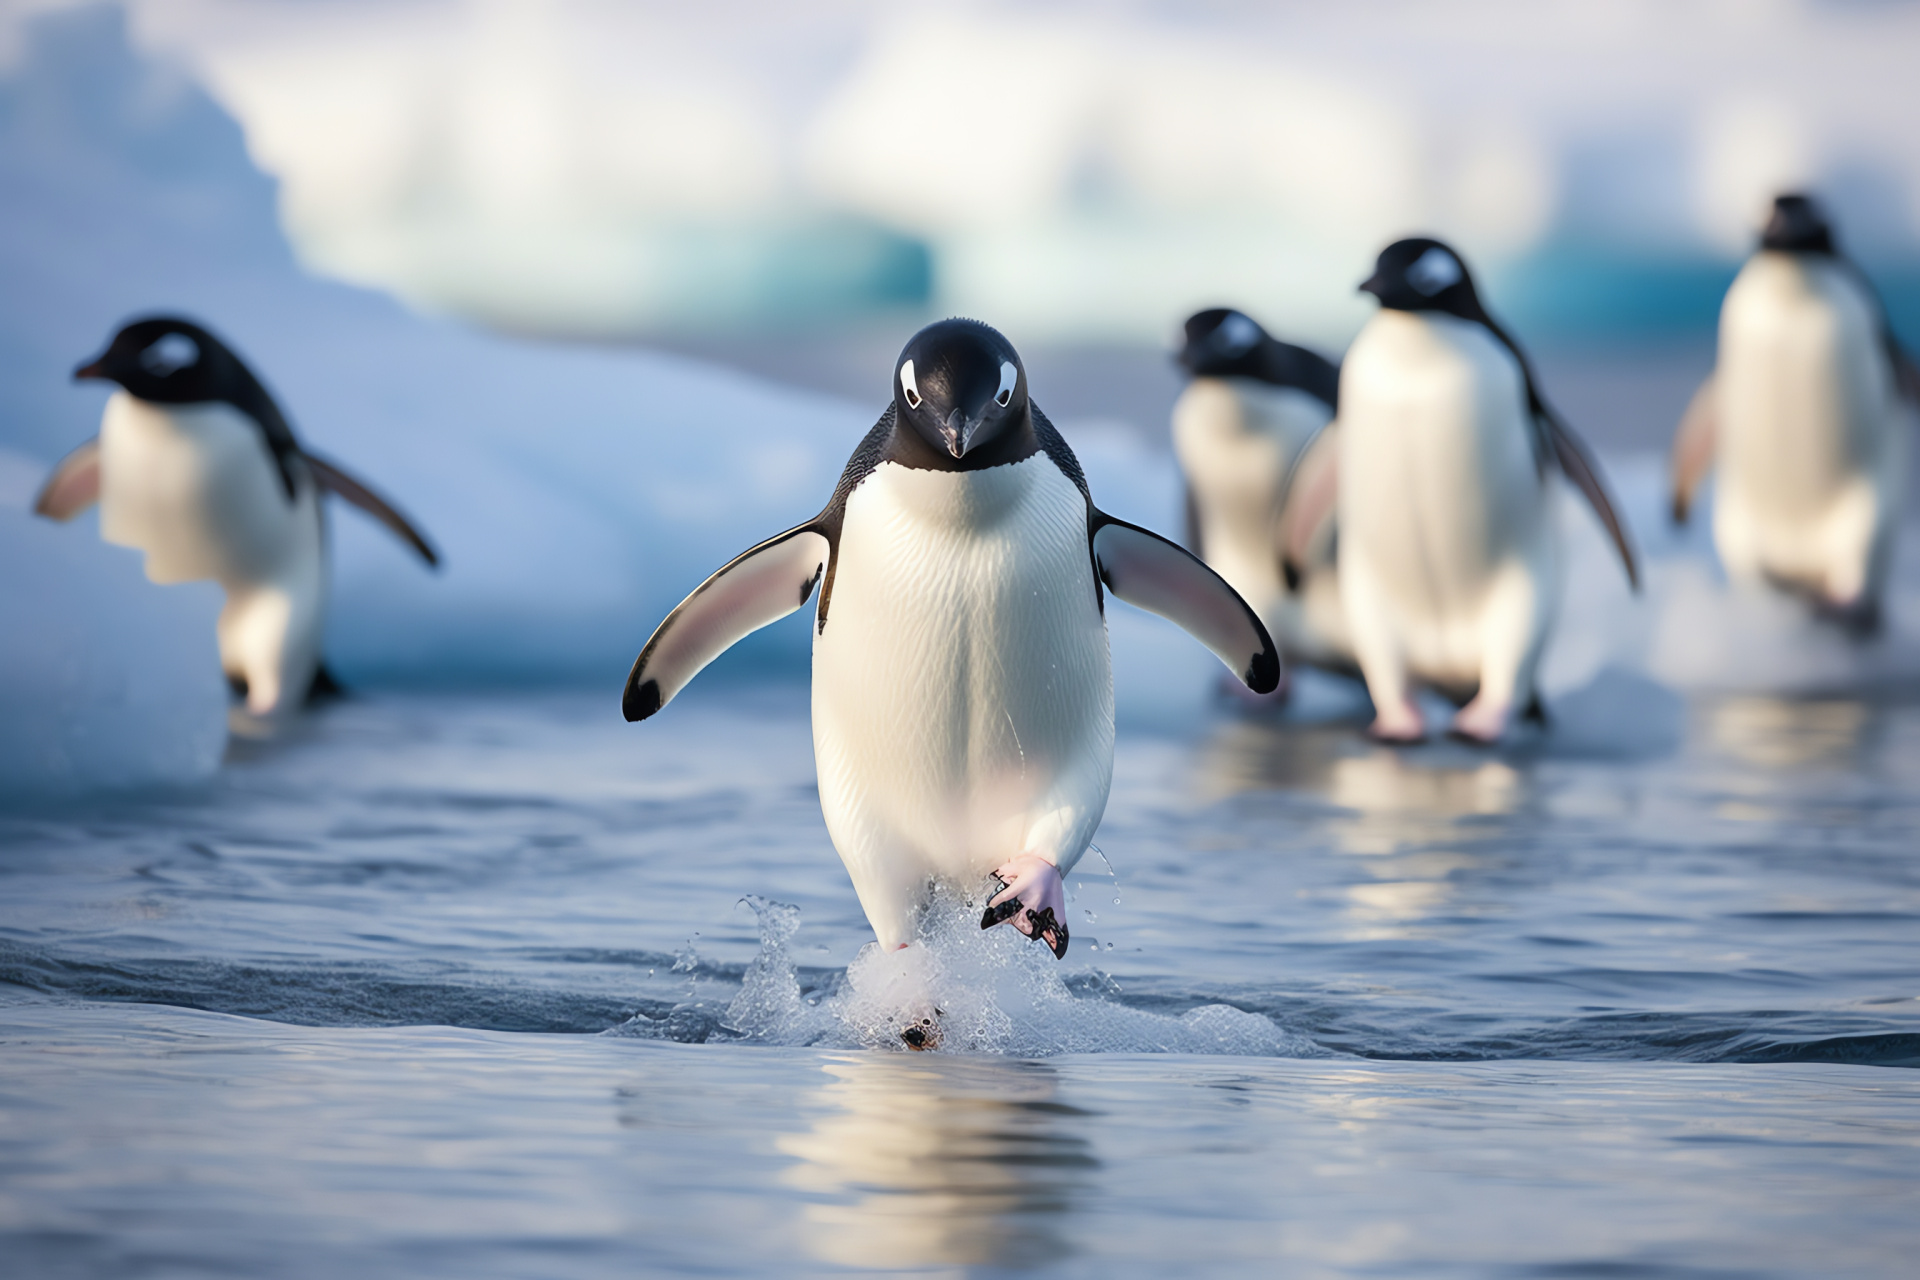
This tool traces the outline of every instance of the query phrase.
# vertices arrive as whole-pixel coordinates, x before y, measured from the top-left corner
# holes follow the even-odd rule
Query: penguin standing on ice
[[[127,324],[100,356],[76,369],[74,378],[110,380],[120,388],[108,399],[98,435],[60,461],[36,499],[36,513],[64,522],[98,501],[102,540],[143,550],[148,578],[160,584],[213,578],[227,595],[217,626],[225,674],[254,716],[272,716],[334,687],[319,659],[326,590],[322,492],[332,492],[371,514],[409,544],[431,566],[439,561],[428,541],[387,502],[339,467],[301,448],[273,398],[240,359],[209,331],[181,318],[153,317]]]
[[[1713,528],[1716,549],[1731,576],[1795,590],[1858,634],[1876,630],[1905,485],[1908,447],[1901,396],[1920,401],[1920,372],[1895,341],[1880,301],[1865,277],[1837,248],[1831,225],[1817,203],[1803,194],[1778,196],[1758,249],[1739,272],[1722,305],[1716,370],[1694,396],[1672,448],[1673,519],[1685,522],[1697,487],[1710,469],[1717,476]]]
[[[1193,378],[1173,406],[1172,439],[1186,483],[1189,548],[1234,587],[1262,617],[1286,659],[1357,674],[1348,643],[1330,537],[1307,539],[1295,557],[1286,556],[1280,514],[1289,476],[1333,418],[1338,401],[1339,367],[1313,352],[1272,338],[1252,319],[1238,310],[1216,308],[1198,312],[1186,321],[1178,362]],[[1301,477],[1302,487],[1311,487],[1314,477]]]
[[[997,878],[981,927],[1005,921],[1064,956],[1069,940],[1062,881],[1089,844],[1109,796],[1114,739],[1112,682],[1103,592],[1167,617],[1195,635],[1256,693],[1274,690],[1281,677],[1280,657],[1257,615],[1219,576],[1177,545],[1096,509],[1076,457],[1028,395],[1027,378],[1015,349],[992,327],[959,318],[930,325],[911,338],[895,363],[892,403],[853,454],[834,493],[819,515],[744,552],[699,586],[660,625],[637,658],[624,690],[623,711],[629,722],[655,715],[698,671],[743,636],[802,607],[819,587],[813,646],[812,727],[825,823],[882,947],[905,946],[933,881],[968,890]]]
[[[1490,744],[1505,735],[1516,712],[1541,714],[1534,674],[1558,599],[1562,563],[1548,480],[1555,466],[1586,495],[1615,542],[1632,585],[1639,586],[1635,558],[1589,453],[1542,397],[1524,353],[1484,309],[1459,255],[1437,240],[1402,239],[1381,252],[1375,274],[1360,286],[1382,304],[1348,350],[1341,373],[1337,477],[1326,500],[1337,504],[1339,572],[1352,643],[1375,707],[1374,736],[1387,741],[1419,741],[1426,728],[1409,692],[1418,681],[1463,704],[1450,727],[1456,736]]]

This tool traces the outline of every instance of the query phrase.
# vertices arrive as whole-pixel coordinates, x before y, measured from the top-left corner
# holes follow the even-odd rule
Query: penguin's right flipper
[[[99,443],[97,437],[76,448],[58,463],[37,495],[33,509],[36,514],[59,521],[69,520],[97,502],[100,488]]]
[[[1117,598],[1173,621],[1203,643],[1255,693],[1269,693],[1278,686],[1281,675],[1280,657],[1266,627],[1236,591],[1209,567],[1176,544],[1149,531],[1095,510],[1092,514],[1092,551],[1101,579]]]
[[[438,555],[426,538],[394,507],[370,488],[331,462],[303,450],[302,454],[319,487],[324,491],[332,493],[367,513],[411,546],[429,566],[438,567]]]
[[[1281,568],[1289,591],[1297,590],[1308,571],[1330,560],[1338,498],[1338,420],[1327,423],[1307,443],[1296,456],[1283,485],[1277,531]]]
[[[702,669],[743,637],[799,609],[807,602],[822,577],[832,550],[827,537],[811,523],[786,531],[747,550],[712,575],[679,604],[658,627],[637,658],[625,687],[621,707],[628,722],[644,720],[657,712]]]
[[[1637,592],[1640,586],[1637,560],[1623,522],[1614,507],[1596,466],[1583,442],[1558,416],[1548,413],[1543,420],[1557,461],[1563,474],[1586,498],[1614,542],[1631,587]]]
[[[1670,465],[1672,480],[1671,514],[1674,524],[1687,523],[1696,490],[1710,469],[1717,442],[1717,420],[1713,395],[1714,381],[1711,374],[1695,393],[1679,425],[1671,448]]]

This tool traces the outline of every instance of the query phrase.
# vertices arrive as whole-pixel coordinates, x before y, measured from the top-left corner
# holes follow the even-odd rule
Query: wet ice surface
[[[1065,965],[950,903],[913,962],[859,952],[870,936],[818,818],[803,688],[695,688],[661,719],[632,728],[600,693],[374,694],[324,712],[283,741],[244,748],[208,786],[0,815],[0,1250],[38,1275],[625,1275],[648,1269],[737,1274],[1032,1266],[1065,1274],[1237,1271],[1283,1258],[1298,1275],[1668,1274],[1897,1275],[1920,1232],[1920,1059],[1920,705],[1897,689],[1830,698],[1700,697],[1665,733],[1595,742],[1576,704],[1557,737],[1495,755],[1444,744],[1399,753],[1366,746],[1349,723],[1277,724],[1217,715],[1176,737],[1124,732],[1102,846],[1071,879],[1074,943]],[[931,1001],[948,1029],[941,1054],[900,1052],[894,1019]],[[1627,707],[1647,690],[1626,682],[1591,699]]]

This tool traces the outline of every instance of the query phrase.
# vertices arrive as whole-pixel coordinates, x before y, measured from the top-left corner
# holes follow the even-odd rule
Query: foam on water
[[[808,991],[788,950],[802,915],[798,907],[755,896],[743,900],[758,916],[762,944],[733,999],[724,1006],[690,999],[660,1018],[640,1014],[604,1034],[675,1040],[740,1040],[777,1045],[909,1049],[902,1033],[919,1027],[938,1051],[1034,1057],[1071,1053],[1200,1053],[1245,1056],[1325,1057],[1329,1052],[1261,1015],[1222,1004],[1206,1004],[1176,1017],[1131,1007],[1103,998],[1113,979],[1097,971],[1069,985],[1066,969],[1041,947],[1007,927],[979,928],[982,902],[939,891],[921,917],[913,944],[890,952],[870,942],[839,977]]]

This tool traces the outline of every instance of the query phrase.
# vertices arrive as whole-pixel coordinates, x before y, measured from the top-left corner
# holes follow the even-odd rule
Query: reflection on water
[[[817,1259],[831,1264],[875,1268],[1039,1264],[1065,1252],[1059,1220],[1073,1207],[1099,1163],[1081,1133],[1088,1113],[1055,1101],[1057,1074],[1045,1064],[1007,1060],[868,1054],[835,1058],[823,1068],[833,1079],[813,1099],[826,1111],[806,1132],[780,1137],[777,1148],[801,1161],[783,1179],[801,1191],[833,1197],[808,1207],[806,1240]]]
[[[1341,753],[1351,750],[1356,736],[1347,726],[1299,726],[1247,718],[1222,721],[1200,746],[1193,771],[1194,787],[1199,799],[1210,804],[1244,792],[1322,788]]]
[[[1364,858],[1364,880],[1343,886],[1346,939],[1414,938],[1417,924],[1451,912],[1459,874],[1485,865],[1486,859],[1468,852],[1432,848],[1437,842],[1457,840],[1459,821],[1498,818],[1514,813],[1526,799],[1527,778],[1520,770],[1478,748],[1443,742],[1412,749],[1382,747],[1367,742],[1347,726],[1304,726],[1241,719],[1223,724],[1199,748],[1194,770],[1196,791],[1210,802],[1253,791],[1314,792],[1339,811],[1319,823],[1337,852]]]
[[[1810,765],[1843,766],[1853,762],[1872,719],[1870,707],[1864,702],[1850,699],[1818,700],[1758,696],[1731,697],[1708,706],[1706,713],[1706,735],[1717,749],[1745,763],[1765,768],[1787,768]]]

